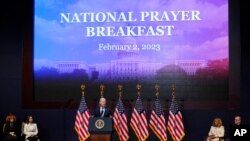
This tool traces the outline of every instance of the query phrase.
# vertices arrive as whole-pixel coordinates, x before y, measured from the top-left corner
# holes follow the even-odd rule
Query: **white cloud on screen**
[[[39,36],[47,39],[52,41],[56,43],[65,44],[63,43],[75,44],[83,43],[82,36],[78,36],[83,34],[81,30],[75,26],[67,25],[62,25],[57,22],[59,21],[53,20],[49,20],[35,16],[35,20],[36,22],[35,24],[37,32],[36,30],[36,32]]]
[[[172,55],[172,56],[169,56],[177,59],[191,59],[189,58],[196,59],[207,59],[205,60],[214,59],[221,59],[227,57],[228,57],[228,36],[222,36],[210,41],[206,41],[200,45],[199,46],[181,45],[176,45],[172,47],[169,51],[165,53],[167,55],[165,56]],[[174,54],[175,55],[177,56],[174,57]]]

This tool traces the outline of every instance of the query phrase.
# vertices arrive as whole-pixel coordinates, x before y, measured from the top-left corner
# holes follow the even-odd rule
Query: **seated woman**
[[[219,118],[215,118],[213,122],[213,125],[212,125],[208,134],[207,141],[224,141],[225,130],[223,125],[222,124],[222,120]]]
[[[26,118],[25,123],[23,123],[23,133],[25,137],[25,141],[37,141],[39,140],[38,135],[37,137],[38,131],[37,124],[33,122],[33,117],[30,115],[29,114]]]
[[[10,114],[6,117],[6,121],[3,126],[4,140],[5,141],[18,141],[19,138],[18,137],[20,132],[18,132],[19,130],[19,128],[17,124],[16,123],[16,116],[12,114]]]

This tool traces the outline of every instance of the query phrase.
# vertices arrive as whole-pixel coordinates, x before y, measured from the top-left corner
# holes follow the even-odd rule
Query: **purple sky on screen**
[[[222,0],[218,1],[214,0],[156,0],[152,1],[148,0],[125,0],[121,1],[109,0],[94,0],[90,1],[84,0],[65,1],[66,3],[62,1],[40,0],[35,0],[35,9],[34,39],[35,67],[52,64],[55,61],[81,61],[88,64],[101,63],[108,63],[112,60],[117,59],[117,51],[108,51],[98,50],[99,43],[120,44],[136,44],[139,46],[143,44],[159,44],[161,49],[157,51],[152,50],[148,51],[142,50],[139,51],[141,58],[153,62],[158,62],[166,64],[170,64],[179,59],[194,59],[211,60],[215,59],[228,58],[228,51],[229,47],[228,38],[228,0]],[[116,23],[112,22],[108,23],[106,22],[72,23],[60,23],[60,13],[91,12],[133,12],[136,17],[140,18],[139,13],[142,11],[157,11],[160,13],[163,11],[186,11],[188,10],[195,10],[199,11],[201,20],[191,21],[174,21],[168,22],[150,21],[122,22]],[[147,37],[143,36],[137,37],[86,37],[85,28],[91,26],[91,27],[100,26],[104,27],[111,26],[118,27],[137,26],[139,25],[155,27],[159,25],[174,25],[171,36],[155,36]]]

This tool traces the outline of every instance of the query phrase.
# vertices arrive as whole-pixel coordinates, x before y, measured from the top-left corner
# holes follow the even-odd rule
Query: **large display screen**
[[[52,1],[46,0],[34,0],[34,7],[33,36],[33,46],[34,100],[47,102],[75,100],[78,103],[80,95],[80,84],[86,85],[86,97],[93,100],[100,97],[100,85],[105,85],[104,96],[108,99],[116,99],[118,96],[117,87],[118,83],[123,85],[123,96],[125,100],[134,100],[136,97],[136,84],[141,84],[141,95],[143,100],[152,100],[155,96],[155,84],[160,85],[160,98],[163,100],[169,100],[172,95],[171,85],[176,84],[176,97],[188,102],[218,102],[228,101],[230,96],[229,91],[229,5],[228,0],[156,0],[152,1],[148,0],[91,0]]]

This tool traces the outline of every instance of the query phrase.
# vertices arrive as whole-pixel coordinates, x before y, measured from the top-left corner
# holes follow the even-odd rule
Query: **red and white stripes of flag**
[[[146,113],[144,108],[142,104],[141,98],[140,97],[141,85],[137,84],[136,87],[138,96],[137,97],[136,103],[132,113],[131,122],[130,124],[137,137],[139,141],[144,141],[148,138],[149,134],[148,129],[148,124],[146,118]]]
[[[171,135],[173,140],[176,141],[181,141],[185,135],[183,120],[183,118],[178,106],[178,104],[175,99],[175,84],[173,84],[172,87],[172,99],[169,110],[168,125],[167,124],[168,131],[169,131]]]
[[[127,141],[129,138],[129,133],[127,123],[127,119],[126,115],[124,111],[125,111],[123,103],[121,98],[122,94],[122,90],[123,86],[122,85],[118,85],[119,97],[115,110],[113,118],[114,123],[114,127],[119,137],[120,141]]]
[[[161,106],[160,101],[158,97],[159,97],[159,92],[160,86],[156,84],[155,86],[156,92],[156,99],[154,103],[154,108],[151,113],[149,126],[160,141],[165,141],[167,140],[167,136],[166,123],[163,111]]]
[[[87,107],[84,95],[85,85],[81,85],[82,95],[81,101],[80,102],[79,107],[76,114],[75,121],[75,130],[77,133],[79,141],[83,141],[88,139],[87,138],[91,135],[90,134],[88,130],[88,127],[89,123],[90,113],[88,107]]]

